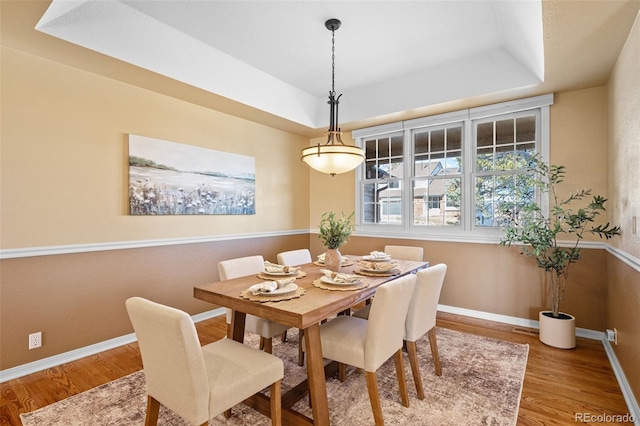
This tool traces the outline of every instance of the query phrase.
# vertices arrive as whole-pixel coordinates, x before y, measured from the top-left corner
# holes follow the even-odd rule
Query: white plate
[[[280,288],[277,289],[271,292],[257,292],[259,293],[251,292],[255,295],[273,296],[277,296],[287,294],[296,291],[298,288],[297,284],[293,283],[289,283]]]
[[[369,255],[365,255],[367,256],[362,256],[362,259],[367,261],[376,262],[384,262],[392,260],[391,256],[388,256],[384,258],[373,258]]]
[[[326,276],[322,276],[320,279],[322,282],[333,285],[343,285],[348,286],[361,284],[362,280],[355,282],[348,283],[342,282],[336,282],[334,281],[330,278]]]
[[[286,272],[288,273],[282,272],[267,272],[266,270],[262,272],[266,275],[275,276],[291,276],[299,274],[297,269],[295,272]]]

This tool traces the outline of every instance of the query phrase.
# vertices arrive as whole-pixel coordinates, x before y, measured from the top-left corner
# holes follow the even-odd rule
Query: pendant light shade
[[[343,144],[341,137],[342,133],[338,125],[338,111],[339,99],[342,95],[336,97],[335,88],[335,31],[340,27],[341,23],[338,19],[330,19],[325,22],[325,27],[332,32],[332,87],[329,93],[330,117],[330,125],[327,134],[327,141],[324,145],[320,144],[303,149],[301,159],[311,167],[323,173],[329,174],[333,176],[350,171],[357,167],[365,158],[364,152],[356,146]]]

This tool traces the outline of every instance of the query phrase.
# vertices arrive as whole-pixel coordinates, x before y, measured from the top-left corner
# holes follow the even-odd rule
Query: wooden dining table
[[[391,276],[364,276],[367,286],[361,289],[344,291],[334,291],[316,287],[312,283],[323,276],[322,267],[314,263],[301,265],[301,270],[306,274],[296,279],[296,284],[305,290],[304,294],[297,298],[274,302],[258,302],[241,297],[241,293],[252,285],[265,281],[255,274],[233,279],[199,285],[194,287],[194,297],[233,310],[232,323],[232,338],[240,342],[244,342],[244,329],[246,313],[268,319],[303,331],[306,350],[307,380],[282,395],[282,423],[286,425],[329,425],[329,411],[326,387],[326,377],[336,369],[324,364],[320,335],[320,323],[333,316],[342,313],[374,296],[377,288],[384,283],[406,274],[413,273],[428,266],[427,262],[396,260],[399,274]],[[265,395],[257,394],[244,402],[269,416],[270,411],[269,400]],[[292,409],[295,403],[309,392],[313,419]],[[353,274],[360,256],[345,256],[353,262],[353,266],[343,266],[339,272]]]

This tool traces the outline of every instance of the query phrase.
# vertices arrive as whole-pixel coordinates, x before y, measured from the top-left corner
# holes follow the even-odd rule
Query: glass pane
[[[514,137],[514,119],[509,119],[505,120],[496,121],[496,144],[514,143]]]
[[[493,148],[485,148],[483,149],[478,149],[478,153],[476,157],[476,171],[489,171],[494,169],[493,162]]]
[[[403,158],[401,157],[395,157],[397,158],[392,158],[390,161],[390,167],[389,172],[391,176],[392,177],[396,177],[400,178],[403,177]]]
[[[494,180],[492,176],[486,177],[476,177],[475,188],[475,226],[487,227],[492,226],[493,220],[493,196]]]
[[[367,184],[363,185],[363,221],[366,223],[401,223],[402,217],[401,209],[402,205],[402,188],[401,181],[386,182]]]
[[[402,156],[403,154],[403,136],[396,136],[391,138],[391,156]]]
[[[377,141],[378,140],[375,139],[371,140],[367,140],[365,143],[365,153],[366,159],[375,159],[377,156]]]
[[[536,136],[535,132],[536,128],[536,118],[534,114],[533,116],[521,117],[516,119],[516,142],[527,142],[536,140]]]
[[[419,154],[428,153],[429,149],[428,145],[429,141],[429,132],[423,132],[419,133],[414,133],[414,153]]]
[[[377,178],[377,170],[376,161],[367,160],[365,164],[366,176],[367,179],[373,179]]]
[[[447,151],[454,150],[460,150],[462,145],[462,129],[459,127],[447,129]]]
[[[438,130],[434,131],[431,132],[431,146],[430,148],[431,152],[444,151],[445,146],[444,143],[445,131],[443,128],[442,130]]]
[[[389,157],[390,153],[390,146],[389,138],[383,138],[378,140],[378,157],[380,158]]]
[[[493,128],[493,122],[489,122],[487,123],[477,124],[477,146],[480,147],[485,146],[489,146],[493,145],[494,141]]]
[[[447,152],[446,157],[446,174],[457,174],[462,173],[462,156],[461,151],[453,151]]]
[[[533,156],[535,155],[536,151],[534,142],[527,144],[520,144],[516,146],[515,160],[515,170],[521,170],[526,169],[529,165]]]
[[[496,147],[495,164],[495,170],[499,170],[503,171],[508,170],[513,170],[514,164],[514,157],[513,146],[508,146],[506,147]]]

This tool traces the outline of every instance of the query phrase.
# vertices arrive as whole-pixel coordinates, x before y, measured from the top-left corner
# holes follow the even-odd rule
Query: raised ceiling
[[[451,103],[480,104],[485,100],[499,100],[548,92],[577,89],[605,84],[639,8],[639,0],[567,1],[241,1],[71,1],[53,0],[37,24],[39,31],[223,97],[308,129],[326,128],[328,119],[327,95],[331,84],[331,34],[324,26],[325,19],[337,17],[344,23],[336,33],[336,91],[343,94],[340,105],[340,120],[351,128],[364,124],[378,124],[396,117],[407,117]]]

